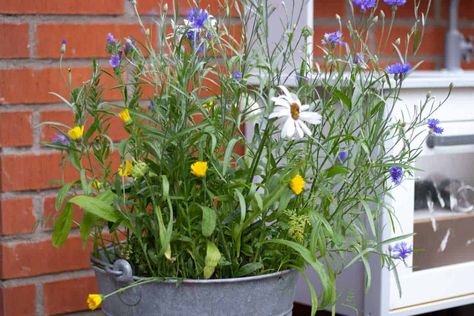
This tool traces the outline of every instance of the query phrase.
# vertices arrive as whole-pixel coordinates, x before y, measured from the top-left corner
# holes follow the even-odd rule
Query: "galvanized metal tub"
[[[294,269],[285,271],[257,276],[237,278],[201,280],[184,280],[180,282],[174,280],[156,281],[136,286],[121,293],[112,296],[103,301],[102,308],[103,313],[108,316],[130,316],[137,315],[150,316],[154,315],[167,316],[248,316],[252,315],[265,316],[291,316],[298,274]],[[96,276],[100,293],[108,294],[133,282],[145,279],[132,276],[131,268],[127,261],[121,259],[114,262],[114,266],[97,259],[92,259],[92,263]]]

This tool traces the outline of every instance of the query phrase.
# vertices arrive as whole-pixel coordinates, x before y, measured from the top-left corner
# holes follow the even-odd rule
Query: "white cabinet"
[[[380,269],[380,260],[373,258],[372,286],[367,293],[364,288],[364,270],[361,265],[354,267],[344,273],[338,280],[338,289],[341,299],[336,312],[348,315],[369,315],[373,316],[394,315],[415,315],[426,312],[467,304],[474,303],[474,212],[469,212],[469,204],[474,202],[474,73],[468,72],[451,73],[447,72],[420,72],[407,79],[402,92],[399,108],[404,111],[419,104],[429,91],[440,101],[445,98],[450,82],[455,85],[449,100],[435,113],[445,131],[435,142],[441,144],[446,142],[449,146],[437,145],[430,149],[424,142],[422,153],[416,161],[416,167],[423,170],[416,171],[414,178],[406,179],[392,191],[394,198],[391,203],[399,220],[398,230],[395,234],[385,230],[385,239],[397,235],[415,233],[415,236],[405,240],[416,248],[416,252],[408,258],[406,265],[400,264],[397,268],[403,294],[400,298],[393,273],[385,269]],[[296,300],[303,303],[311,304],[304,282],[300,282],[298,289]],[[388,219],[382,219],[382,227],[390,227]],[[429,130],[424,126],[419,130],[427,135]]]

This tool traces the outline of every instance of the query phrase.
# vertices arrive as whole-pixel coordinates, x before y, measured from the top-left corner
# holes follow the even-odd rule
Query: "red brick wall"
[[[428,70],[441,69],[444,67],[444,46],[445,35],[447,31],[450,0],[432,0],[427,25],[425,31],[425,37],[417,57],[410,60],[413,65],[421,60],[425,61],[420,69]],[[350,7],[347,0],[333,0],[329,1],[321,0],[314,0],[315,23],[315,37],[314,44],[318,45],[324,33],[333,31],[338,28],[338,23],[334,17],[337,12],[343,19],[350,15]],[[399,37],[403,40],[405,35],[413,24],[414,0],[407,0],[407,4],[398,10],[391,38],[394,40]],[[461,0],[459,11],[459,27],[462,33],[466,35],[474,36],[474,1],[468,0]],[[377,0],[380,3],[379,8],[383,9],[388,20],[390,20],[391,12],[390,7],[384,4],[382,0]],[[389,58],[392,49],[388,49],[382,57],[382,61],[394,61]],[[474,69],[474,62],[462,64],[463,69]],[[426,10],[429,0],[416,0],[421,2],[421,9]],[[373,48],[377,40],[376,34],[373,34],[370,40]],[[320,50],[315,47],[315,56],[321,55]]]
[[[68,42],[64,64],[71,67],[76,84],[87,78],[90,57],[97,56],[103,64],[108,64],[104,46],[107,32],[113,32],[117,38],[127,35],[140,36],[141,32],[135,22],[128,0],[0,0],[0,228],[0,315],[48,315],[78,312],[86,309],[85,300],[87,293],[96,291],[93,273],[89,270],[88,249],[83,249],[76,233],[62,249],[54,249],[50,244],[51,228],[50,223],[40,223],[55,213],[52,199],[56,193],[51,181],[60,178],[59,153],[42,148],[39,142],[52,136],[51,131],[34,127],[42,121],[59,119],[66,121],[70,119],[63,106],[49,91],[65,93],[65,89],[58,65],[60,43],[63,38]],[[448,0],[434,0],[427,29],[427,36],[419,58],[427,61],[424,67],[430,69],[441,68],[443,64],[443,40],[446,29]],[[319,43],[323,33],[338,28],[334,17],[336,12],[344,17],[350,9],[344,0],[315,0],[315,42]],[[460,24],[464,32],[474,35],[474,1],[461,1]],[[151,22],[152,15],[157,11],[158,0],[138,0],[140,9],[146,22]],[[400,9],[400,18],[395,22],[397,32],[404,31],[409,24],[410,8]],[[216,0],[205,0],[202,4],[215,6]],[[107,93],[108,97],[113,99],[117,94]],[[180,1],[185,13],[185,1]]]

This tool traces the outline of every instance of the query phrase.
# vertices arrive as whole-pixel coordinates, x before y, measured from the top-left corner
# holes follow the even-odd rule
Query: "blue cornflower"
[[[338,31],[330,33],[325,33],[323,38],[320,42],[324,45],[335,45],[339,44],[340,45],[344,45],[345,43],[342,39],[343,34],[341,31]]]
[[[60,50],[61,54],[64,54],[66,52],[66,48],[67,42],[64,38],[61,42]]]
[[[116,44],[116,41],[112,33],[109,32],[107,36],[107,45],[108,45],[112,46]]]
[[[368,9],[374,8],[376,5],[376,0],[352,0],[353,4],[358,6],[362,11],[366,11]]]
[[[233,73],[233,77],[234,79],[239,81],[240,80],[242,79],[242,72],[238,70],[235,70]]]
[[[406,0],[384,0],[384,3],[388,5],[395,6],[403,6],[406,2]]]
[[[395,63],[386,67],[386,71],[388,74],[401,75],[408,73],[412,68],[410,64],[406,63]]]
[[[204,28],[206,22],[208,18],[208,14],[207,11],[199,8],[193,8],[193,9],[189,11],[187,18],[188,24],[191,28],[200,29]]]
[[[402,168],[398,166],[391,166],[389,170],[390,176],[394,184],[399,185],[402,181],[404,172],[403,168]]]
[[[360,65],[360,64],[365,62],[365,60],[364,55],[360,53],[356,53],[353,58],[353,63],[356,65]]]
[[[134,47],[135,46],[135,42],[134,40],[130,38],[126,38],[126,42],[124,46],[124,52],[126,55],[130,53]]]
[[[395,259],[399,259],[404,261],[409,255],[413,253],[413,251],[412,246],[407,246],[409,245],[405,242],[402,242],[395,244],[395,246],[390,248],[391,256]]]
[[[347,158],[348,154],[346,151],[342,151],[338,153],[338,156],[339,160],[343,161]]]
[[[114,69],[120,66],[121,60],[120,56],[118,55],[112,55],[109,60],[109,63]]]
[[[441,122],[437,119],[433,118],[429,119],[427,120],[428,127],[433,133],[438,134],[442,134],[444,130],[442,127],[441,127],[437,125]]]
[[[303,82],[307,82],[309,81],[309,77],[307,76],[302,75],[298,72],[296,72],[295,77],[296,75],[296,79],[298,82],[299,84],[302,80]]]
[[[58,133],[53,137],[52,142],[53,143],[61,145],[68,146],[70,145],[70,141],[68,139],[64,134]]]

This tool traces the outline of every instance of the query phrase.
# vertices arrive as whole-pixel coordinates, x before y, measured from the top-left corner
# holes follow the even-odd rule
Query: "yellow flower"
[[[130,122],[132,121],[128,108],[125,108],[124,110],[119,113],[118,114],[119,118],[126,124],[132,123]]]
[[[294,177],[291,180],[289,184],[290,187],[293,192],[297,195],[301,194],[302,190],[303,191],[305,183],[303,177],[299,174]]]
[[[70,138],[74,140],[77,140],[81,138],[83,134],[84,130],[84,126],[75,126],[74,128],[70,129],[67,133]]]
[[[87,304],[89,309],[94,310],[99,307],[102,301],[102,295],[98,294],[89,294],[87,300]]]
[[[132,162],[131,160],[126,160],[124,169],[122,169],[123,163],[118,169],[119,175],[123,177],[132,175],[131,174],[132,168],[133,167]]]
[[[191,165],[191,173],[196,176],[199,177],[205,177],[208,167],[208,163],[203,161],[197,161]]]
[[[204,103],[203,106],[205,108],[209,110],[212,110],[214,107],[214,102],[211,98],[208,103]]]
[[[102,186],[101,182],[96,179],[94,181],[93,179],[92,186],[93,188],[97,190],[99,190],[103,187]]]

